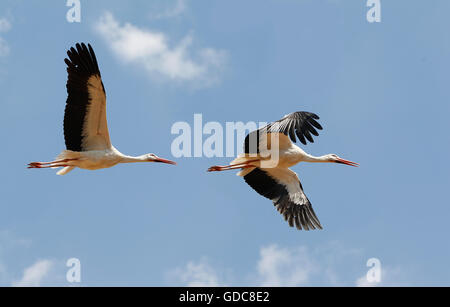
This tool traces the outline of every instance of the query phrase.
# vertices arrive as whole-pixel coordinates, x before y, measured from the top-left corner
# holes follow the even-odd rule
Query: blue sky
[[[314,0],[230,1],[135,1],[133,5],[119,1],[81,1],[81,23],[67,23],[65,1],[38,2],[5,0],[0,3],[0,70],[2,162],[0,205],[0,285],[70,285],[65,279],[67,259],[74,258],[81,260],[81,286],[202,285],[365,285],[368,258],[378,258],[382,266],[382,285],[450,285],[448,230],[450,211],[446,194],[450,181],[448,158],[450,153],[448,72],[450,67],[449,1],[381,1],[381,23],[367,23],[365,1]],[[260,197],[232,172],[206,173],[210,165],[229,163],[231,158],[179,158],[177,167],[151,164],[122,165],[99,171],[76,170],[61,178],[52,170],[28,170],[25,166],[29,161],[53,159],[64,147],[62,124],[66,93],[65,50],[80,41],[91,43],[96,52],[108,98],[108,119],[112,143],[124,153],[136,155],[151,152],[171,159],[172,125],[179,120],[193,124],[194,113],[201,113],[204,121],[274,121],[291,112],[303,110],[319,113],[324,130],[314,143],[302,148],[314,155],[334,153],[362,164],[359,169],[336,165],[301,164],[294,167],[325,229],[318,231],[302,232],[289,227],[267,199]],[[156,57],[144,47],[147,39],[156,43]],[[129,34],[139,34],[135,44],[123,44]]]

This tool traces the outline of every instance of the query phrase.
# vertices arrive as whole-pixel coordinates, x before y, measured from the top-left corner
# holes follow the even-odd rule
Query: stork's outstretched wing
[[[66,147],[68,150],[77,151],[102,150],[111,148],[111,144],[107,125],[106,112],[106,95],[95,54],[90,44],[86,46],[83,42],[82,44],[76,44],[76,49],[72,47],[67,53],[69,58],[64,60],[67,65],[68,79],[66,87],[67,87],[68,96],[66,104],[64,120],[64,132]]]
[[[284,217],[291,227],[295,226],[298,230],[323,229],[312,207],[310,202],[304,193],[302,186],[295,172],[285,168],[274,168],[266,169],[256,168],[244,176],[244,180],[257,192],[261,195],[272,200],[276,208]]]
[[[322,126],[317,121],[319,118],[315,113],[305,112],[300,111],[289,114],[285,116],[281,119],[266,126],[258,130],[252,132],[247,135],[244,144],[244,153],[258,153],[260,152],[259,148],[260,140],[264,139],[264,134],[273,134],[280,133],[288,136],[292,142],[296,142],[296,135],[302,144],[307,145],[307,140],[312,143],[314,142],[312,135],[317,136],[319,135],[317,130],[322,130]],[[284,141],[280,139],[280,145]]]

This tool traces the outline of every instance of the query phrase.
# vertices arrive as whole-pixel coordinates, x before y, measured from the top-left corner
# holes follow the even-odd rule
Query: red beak
[[[358,163],[347,160],[340,158],[336,158],[338,159],[334,162],[347,165],[357,167],[360,165]]]
[[[173,161],[161,158],[160,159],[159,157],[155,159],[154,162],[157,162],[169,164],[176,165],[177,163]]]

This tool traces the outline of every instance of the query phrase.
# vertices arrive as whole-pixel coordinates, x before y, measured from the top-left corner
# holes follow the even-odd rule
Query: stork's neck
[[[130,163],[143,162],[147,162],[148,160],[146,155],[136,156],[137,157],[132,156],[124,155],[122,157],[121,163]]]
[[[328,155],[318,156],[318,157],[311,155],[307,153],[305,153],[303,159],[303,161],[308,162],[320,162],[322,163],[326,162],[330,162],[329,159]]]

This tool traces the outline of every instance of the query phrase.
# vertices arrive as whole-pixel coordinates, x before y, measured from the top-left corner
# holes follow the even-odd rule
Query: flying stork
[[[247,135],[244,144],[244,153],[240,155],[227,166],[213,166],[208,169],[209,172],[237,169],[242,169],[237,175],[242,177],[256,192],[265,197],[272,200],[274,205],[291,227],[295,226],[298,230],[323,229],[313,209],[310,202],[304,192],[296,173],[288,168],[300,162],[327,162],[344,164],[357,167],[358,163],[343,159],[335,154],[329,154],[317,157],[310,155],[294,144],[297,137],[305,146],[309,142],[314,143],[312,135],[318,136],[317,129],[322,131],[322,126],[316,121],[320,118],[315,114],[308,112],[295,112],[285,116],[281,119]]]
[[[64,121],[64,134],[66,149],[52,162],[32,162],[28,164],[28,168],[51,168],[64,167],[56,173],[64,176],[76,167],[84,169],[93,170],[111,167],[120,163],[147,162],[159,162],[171,164],[176,164],[175,162],[161,158],[152,153],[134,157],[122,154],[111,143],[107,126],[106,107],[106,95],[96,57],[93,49],[90,44],[76,43],[76,49],[72,47],[67,53],[69,59],[64,60],[67,66],[68,78],[66,86],[68,94],[65,110]]]

